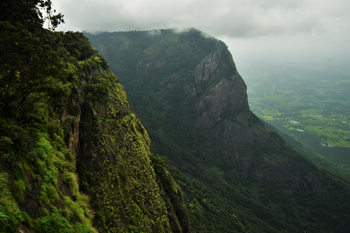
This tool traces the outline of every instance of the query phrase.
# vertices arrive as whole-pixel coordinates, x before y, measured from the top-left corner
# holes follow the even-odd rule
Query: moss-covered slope
[[[180,232],[189,230],[183,201],[176,202],[169,206],[167,194],[162,185],[175,186],[173,193],[181,199],[181,193],[175,182],[171,179],[170,175],[164,180],[155,173],[152,161],[153,156],[150,150],[150,141],[147,132],[135,115],[131,113],[123,87],[109,70],[96,69],[83,75],[83,96],[81,100],[81,114],[79,128],[79,150],[77,154],[78,173],[82,184],[80,188],[92,198],[92,207],[96,212],[95,222],[98,228],[106,232]],[[178,219],[173,207],[182,208],[182,219]],[[185,221],[186,225],[180,226],[180,221]]]
[[[181,192],[160,157],[151,154],[148,134],[138,119],[130,111],[126,95],[118,80],[109,70],[106,61],[92,49],[87,39],[80,33],[71,33],[53,32],[39,28],[31,30],[17,22],[1,21],[0,26],[0,177],[0,232],[48,232],[190,232],[189,223]]]

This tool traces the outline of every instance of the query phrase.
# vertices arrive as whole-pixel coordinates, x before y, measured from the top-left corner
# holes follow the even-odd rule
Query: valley
[[[248,87],[248,93],[250,106],[253,112],[265,121],[271,124],[282,132],[287,134],[310,147],[333,163],[350,165],[350,78],[350,69],[345,65],[310,65],[306,63],[304,64],[291,64],[276,68],[250,68],[242,70]]]

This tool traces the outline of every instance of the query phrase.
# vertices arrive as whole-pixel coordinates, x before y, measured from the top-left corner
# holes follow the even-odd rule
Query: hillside
[[[146,130],[135,115],[130,110],[126,94],[118,79],[112,74],[105,59],[92,49],[88,40],[82,33],[64,32],[54,32],[54,27],[61,15],[52,16],[53,29],[47,30],[42,28],[43,19],[38,12],[39,1],[2,1],[0,7],[2,14],[0,24],[0,232],[58,232],[62,233],[81,232],[191,232],[186,209],[181,192],[167,169],[167,165],[163,158],[153,155],[150,149],[151,143]],[[51,1],[45,1],[46,5],[51,10]],[[15,9],[23,11],[19,18]]]
[[[151,139],[153,153],[168,156],[177,181],[184,192],[193,232],[348,232],[350,228],[349,217],[349,184],[336,176],[318,167],[291,148],[279,135],[268,130],[256,116],[249,109],[246,86],[236,68],[231,55],[224,43],[193,29],[182,32],[163,30],[104,33],[97,35],[86,34],[90,39],[92,44],[108,61],[114,74],[117,74],[127,93],[131,107],[148,131]]]

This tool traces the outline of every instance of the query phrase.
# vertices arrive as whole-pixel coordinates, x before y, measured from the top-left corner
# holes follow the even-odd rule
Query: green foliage
[[[79,223],[80,224],[75,224],[73,227],[73,232],[76,233],[92,233],[92,230],[87,226],[83,224]]]
[[[67,196],[63,196],[63,200],[68,209],[66,211],[68,219],[75,222],[75,221],[79,221],[88,226],[92,228],[92,224],[91,222],[93,218],[93,216],[92,212],[89,208],[87,201],[89,201],[85,198],[84,200],[81,196],[79,196],[77,201],[73,201]]]
[[[15,200],[14,199],[8,187],[7,174],[1,172],[0,175],[0,232],[17,232],[18,230],[19,225],[23,220],[23,218]]]
[[[52,4],[51,0],[42,0],[39,2],[39,6],[45,10],[46,10],[47,17],[44,19],[49,21],[49,29],[53,31],[54,31],[57,26],[62,23],[64,23],[63,15],[60,13],[54,15],[55,12],[56,14],[56,10],[52,9]]]
[[[23,223],[27,225],[28,227],[33,228],[34,228],[34,224],[32,220],[28,214],[26,213],[28,212],[22,211]]]
[[[91,197],[91,205],[96,211],[94,222],[100,231],[119,232],[127,231],[132,232],[166,232],[171,231],[169,217],[167,208],[171,209],[172,205],[167,206],[165,193],[160,188],[157,177],[153,170],[151,161],[150,142],[147,133],[135,115],[129,109],[125,93],[118,81],[110,72],[102,70],[89,76],[85,88],[85,102],[81,109],[83,113],[80,120],[80,143],[86,145],[84,156],[77,160],[77,171],[82,184],[81,189]],[[100,62],[97,56],[93,62],[85,61],[80,62],[82,71],[86,72],[90,69],[94,69],[94,63]]]
[[[73,196],[77,197],[79,191],[79,187],[77,178],[76,174],[75,174],[71,172],[65,172],[63,175],[63,181],[69,185],[70,189],[72,192]]]
[[[0,13],[1,11],[0,21],[8,21],[12,23],[20,23],[30,30],[41,30],[45,19],[42,14],[40,10],[41,9],[45,10],[48,14],[48,18],[54,27],[63,22],[63,14],[59,13],[55,15],[52,15],[52,4],[51,0],[3,0],[0,4]]]
[[[49,200],[49,203],[56,203],[58,202],[60,198],[58,193],[56,189],[57,188],[51,185],[48,186],[46,186],[46,194]]]
[[[0,206],[0,232],[3,232],[14,233],[18,232],[19,225],[22,221],[23,220],[22,216],[18,215],[14,215],[9,213],[4,207]]]
[[[70,56],[74,57],[75,58],[79,61],[87,59],[91,57],[95,52],[92,48],[89,41],[87,37],[85,37],[82,33],[78,32],[74,32],[68,31],[69,32],[59,34],[61,35],[61,40],[65,49],[69,52]]]
[[[68,138],[73,130],[80,113],[73,102],[79,98],[79,79],[81,75],[77,58],[69,56],[61,37],[79,40],[83,44],[80,48],[84,57],[78,59],[86,59],[95,52],[88,45],[88,40],[79,34],[70,33],[67,37],[62,33],[55,33],[43,30],[33,30],[27,24],[14,22],[0,21],[1,32],[0,47],[1,54],[0,77],[1,86],[0,91],[0,169],[7,173],[1,173],[0,192],[1,222],[1,232],[17,232],[19,224],[23,221],[29,227],[41,232],[73,232],[72,222],[78,227],[76,231],[85,232],[95,231],[92,226],[93,213],[88,203],[90,198],[80,193],[77,177],[74,173],[75,169],[75,158],[69,150]],[[63,196],[68,193],[73,194],[76,199],[64,205]],[[51,14],[51,1],[39,1],[42,6]],[[58,25],[61,16],[49,15],[50,19],[55,21],[52,26]],[[95,67],[106,62],[97,57]],[[66,211],[74,215],[66,214],[65,217],[58,214]],[[26,210],[30,209],[30,212],[20,211],[18,206]],[[66,184],[62,182],[62,176]],[[0,3],[1,8],[4,2]]]
[[[23,192],[25,188],[24,186],[24,182],[22,181],[17,181],[13,180],[11,186],[10,184],[10,189],[13,196],[18,203],[22,203],[24,201],[23,196]]]
[[[155,168],[156,169],[168,169],[169,161],[169,159],[167,157],[163,156],[156,155],[158,156],[152,155],[152,161],[153,165]]]
[[[18,107],[25,105],[28,98],[40,99],[43,96],[36,94],[32,97],[33,93],[50,93],[51,96],[59,93],[62,84],[61,75],[62,64],[56,53],[52,50],[43,34],[35,34],[28,31],[21,25],[12,25],[8,22],[0,22],[0,26],[1,30],[0,35],[0,50],[3,55],[0,60],[0,80],[2,84],[0,90],[0,110],[10,111],[9,113],[15,114],[14,110],[17,108],[18,115]]]
[[[67,219],[62,216],[59,214],[51,214],[51,215],[43,217],[38,220],[39,221],[40,229],[39,233],[73,233],[73,231],[72,226],[68,223]]]

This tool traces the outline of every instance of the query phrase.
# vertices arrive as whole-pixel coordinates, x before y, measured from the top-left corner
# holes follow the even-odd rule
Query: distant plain
[[[252,111],[262,119],[275,127],[280,131],[288,135],[312,149],[322,157],[327,158],[329,161],[339,165],[345,164],[350,165],[350,70],[349,66],[338,64],[328,64],[292,63],[287,65],[263,67],[249,67],[240,71],[247,85],[249,101]]]

